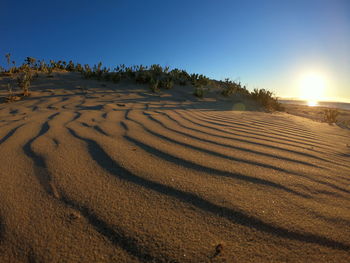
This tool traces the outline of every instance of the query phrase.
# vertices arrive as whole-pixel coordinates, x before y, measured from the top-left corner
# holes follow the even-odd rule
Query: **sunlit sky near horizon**
[[[100,61],[107,66],[142,64],[146,65],[155,64],[167,65],[173,68],[185,69],[189,72],[204,74],[211,78],[222,79],[228,77],[247,85],[248,89],[261,88],[272,90],[280,97],[305,98],[314,94],[317,100],[350,101],[350,0],[233,1],[151,1],[114,1],[110,0],[92,1],[29,1],[1,0],[0,32],[1,40],[0,45],[1,65],[5,66],[5,53],[9,52],[18,63],[28,56],[46,60],[55,59],[71,60],[84,64],[94,64]],[[305,87],[311,87],[307,92]]]

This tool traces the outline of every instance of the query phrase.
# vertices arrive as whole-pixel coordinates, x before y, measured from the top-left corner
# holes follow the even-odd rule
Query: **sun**
[[[315,73],[310,73],[303,75],[300,80],[299,89],[300,87],[300,98],[307,101],[308,105],[311,106],[316,106],[318,102],[324,98],[324,94],[326,86],[326,82],[324,77],[322,75]]]

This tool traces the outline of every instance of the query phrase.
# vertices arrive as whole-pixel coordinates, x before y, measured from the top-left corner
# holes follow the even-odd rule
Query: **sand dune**
[[[152,94],[146,87],[129,83],[113,84],[81,79],[76,73],[56,73],[54,78],[41,77],[33,83],[32,96],[22,101],[0,105],[0,262],[321,262],[350,262],[350,148],[346,146],[350,141],[349,130],[285,113],[266,113],[253,111],[254,107],[247,102],[247,111],[232,111],[236,104],[246,102],[210,99],[199,100],[193,97],[191,87],[178,87],[166,93]]]

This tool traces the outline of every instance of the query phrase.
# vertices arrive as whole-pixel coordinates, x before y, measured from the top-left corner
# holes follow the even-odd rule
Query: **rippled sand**
[[[284,113],[271,114],[254,111],[233,111],[237,104],[252,108],[243,101],[230,102],[211,99],[201,100],[194,98],[190,87],[179,87],[159,95],[150,93],[147,87],[124,83],[116,84],[82,80],[78,74],[56,73],[55,78],[49,79],[43,76],[33,83],[32,96],[25,100],[8,104],[0,104],[0,262],[350,262],[350,147],[350,134],[348,130]]]

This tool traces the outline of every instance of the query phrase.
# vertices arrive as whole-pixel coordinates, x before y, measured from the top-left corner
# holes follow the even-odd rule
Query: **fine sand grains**
[[[233,103],[212,99],[200,100],[190,96],[193,91],[180,86],[161,94],[153,94],[145,87],[128,83],[114,84],[83,80],[75,73],[56,73],[53,79],[41,77],[33,84],[32,96],[22,101],[0,105],[0,262],[350,262],[350,147],[350,132],[346,129],[283,113],[266,113],[254,111],[234,111]]]

